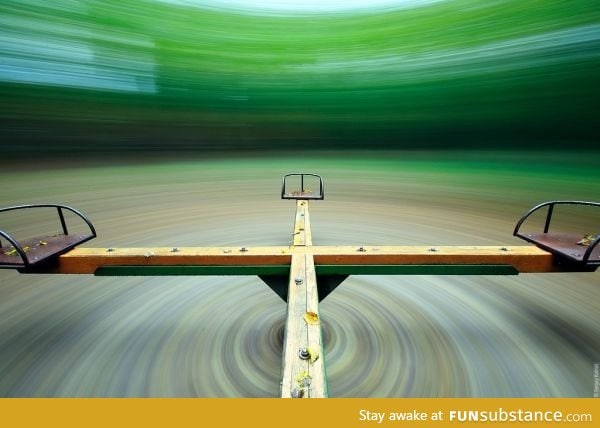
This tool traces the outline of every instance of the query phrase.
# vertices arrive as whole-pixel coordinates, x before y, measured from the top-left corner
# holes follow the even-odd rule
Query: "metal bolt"
[[[301,285],[303,282],[303,278],[299,277],[296,277],[295,280],[295,284],[297,285]]]
[[[300,349],[298,353],[299,358],[303,360],[308,360],[310,357],[310,353],[308,349],[306,348],[300,348]]]
[[[501,247],[500,250],[505,252],[508,251],[509,251],[507,247]]]
[[[171,250],[171,252],[175,253],[179,251],[180,250],[176,247],[173,247]]]
[[[240,249],[240,252],[246,252],[249,250],[247,248],[243,247]]]
[[[428,251],[431,252],[436,252],[438,251],[437,248],[431,247],[433,248],[429,248]]]
[[[111,252],[115,251],[115,249],[111,247],[107,249],[107,252]]]
[[[362,246],[360,247],[359,247],[357,251],[360,252],[366,252],[367,250]]]

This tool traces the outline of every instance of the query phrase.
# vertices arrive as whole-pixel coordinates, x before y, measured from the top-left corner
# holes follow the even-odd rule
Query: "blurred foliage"
[[[133,149],[158,150],[197,149],[257,149],[297,147],[362,148],[532,147],[596,148],[599,128],[598,113],[600,58],[600,3],[596,0],[504,0],[500,1],[448,0],[411,8],[366,8],[356,12],[322,13],[275,13],[201,7],[149,0],[108,1],[38,0],[3,0],[0,4],[0,147],[4,153]]]

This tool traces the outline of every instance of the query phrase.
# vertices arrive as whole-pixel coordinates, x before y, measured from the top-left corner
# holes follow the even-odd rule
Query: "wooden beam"
[[[229,247],[225,248],[205,247],[167,248],[76,248],[60,256],[57,264],[54,268],[42,267],[39,272],[73,274],[92,274],[102,266],[211,266],[291,265],[292,254],[313,254],[315,265],[441,265],[445,264],[466,265],[511,265],[520,273],[552,272],[561,271],[560,267],[554,265],[552,254],[533,246],[441,246],[437,247],[419,246],[306,246],[305,242],[312,242],[305,233],[301,241],[305,244],[292,247]],[[306,227],[308,218],[305,212],[304,233],[309,229]]]
[[[314,255],[315,265],[442,265],[446,264],[463,265],[511,265],[520,273],[552,272],[561,269],[554,265],[554,259],[552,254],[533,246],[435,246],[371,246],[357,247],[340,246],[336,247],[312,247],[311,251]]]
[[[308,200],[298,200],[295,220],[293,240],[293,246],[312,246],[312,236],[310,226],[310,221],[308,209]]]
[[[154,248],[80,248],[74,249],[59,257],[57,266],[50,269],[50,273],[77,274],[93,274],[97,269],[107,266],[237,266],[268,265],[290,265],[292,250],[288,247],[254,247],[250,248],[236,247],[186,247],[178,248],[156,247]]]
[[[324,351],[321,330],[321,320],[319,312],[319,301],[316,272],[313,257],[310,251],[299,251],[292,255],[288,285],[287,312],[284,342],[281,393],[282,398],[327,398],[327,385],[325,372]],[[308,208],[308,200],[298,200],[294,228],[294,249],[299,247],[310,248],[312,241]]]
[[[317,283],[315,270],[311,254],[295,254],[292,258],[288,294],[288,306],[284,342],[281,393],[281,398],[327,398],[327,386],[325,373],[324,352],[321,331],[321,320],[318,307]]]

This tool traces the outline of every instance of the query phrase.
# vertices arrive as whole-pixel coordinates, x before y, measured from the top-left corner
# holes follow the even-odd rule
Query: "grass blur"
[[[600,53],[600,8],[594,0],[499,1],[449,0],[402,8],[369,8],[331,12],[243,10],[220,8],[219,4],[144,0],[91,2],[6,0],[0,4],[0,149],[6,155],[82,152],[248,150],[304,148],[357,149],[367,148],[412,149],[484,148],[597,150]]]

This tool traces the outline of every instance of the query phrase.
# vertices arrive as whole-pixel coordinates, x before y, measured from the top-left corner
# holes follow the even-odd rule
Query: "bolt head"
[[[306,348],[300,348],[300,349],[298,353],[299,358],[303,360],[308,360],[310,357],[310,353],[308,349]]]

